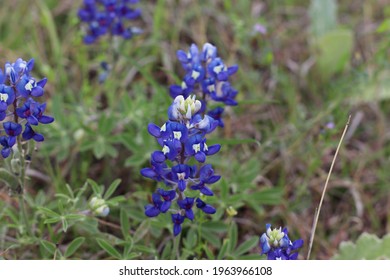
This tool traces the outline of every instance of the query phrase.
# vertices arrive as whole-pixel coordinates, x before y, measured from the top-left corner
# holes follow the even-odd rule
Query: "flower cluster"
[[[205,43],[201,52],[196,44],[192,44],[188,52],[181,50],[177,51],[177,57],[186,73],[180,85],[171,85],[169,91],[173,99],[180,95],[186,98],[191,94],[197,94],[202,100],[202,111],[205,111],[207,115],[217,121],[219,126],[223,127],[224,124],[221,118],[224,108],[219,106],[211,110],[206,111],[207,107],[207,102],[211,100],[222,103],[226,105],[233,106],[237,105],[235,98],[238,92],[233,88],[229,82],[229,77],[236,73],[238,69],[238,65],[226,66],[222,59],[217,56],[217,48],[209,43]]]
[[[170,86],[170,93],[174,100],[168,111],[169,120],[161,127],[154,124],[148,124],[148,132],[157,139],[162,149],[151,153],[151,167],[142,169],[141,174],[145,177],[165,183],[166,189],[159,188],[152,196],[152,203],[145,207],[145,215],[152,217],[170,211],[173,224],[173,232],[176,237],[181,231],[181,225],[185,219],[194,220],[193,206],[208,214],[214,214],[217,210],[199,197],[215,195],[209,186],[219,180],[221,176],[215,174],[212,165],[205,164],[207,156],[215,155],[222,147],[218,144],[207,146],[206,141],[206,135],[214,131],[217,126],[224,126],[220,116],[224,110],[220,107],[207,112],[207,101],[211,99],[217,101],[223,102],[228,105],[236,105],[234,98],[237,93],[227,81],[230,75],[237,71],[237,66],[227,68],[216,54],[216,48],[207,42],[200,53],[195,45],[191,46],[189,53],[178,51],[177,55],[187,73],[181,86],[176,85]],[[202,90],[201,100],[197,99],[195,94]]]
[[[19,58],[13,63],[5,63],[4,73],[0,68],[0,121],[2,122],[3,128],[0,133],[0,143],[2,147],[1,154],[6,159],[10,154],[13,147],[17,141],[17,137],[21,136],[24,140],[28,140],[32,139],[38,142],[44,141],[43,135],[34,131],[33,127],[35,128],[39,123],[46,124],[53,122],[54,118],[44,115],[46,104],[37,102],[36,99],[40,97],[44,94],[44,87],[47,81],[46,77],[38,82],[30,73],[33,68],[34,62],[33,58],[27,62]]]
[[[115,36],[120,36],[125,39],[129,39],[133,37],[133,35],[139,34],[143,31],[136,27],[127,27],[125,21],[137,19],[141,15],[141,10],[137,8],[135,9],[130,6],[136,4],[139,0],[84,0],[84,6],[78,11],[78,15],[81,21],[88,23],[87,33],[84,37],[84,43],[89,44],[93,43],[101,36],[108,34]]]
[[[260,245],[262,252],[262,254],[266,254],[268,260],[296,260],[298,256],[297,250],[303,246],[303,240],[299,239],[293,242],[288,238],[288,232],[287,228],[282,229],[280,228],[271,230],[271,225],[266,223],[266,231],[260,238]]]

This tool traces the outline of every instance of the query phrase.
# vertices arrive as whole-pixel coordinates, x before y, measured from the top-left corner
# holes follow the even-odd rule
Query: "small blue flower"
[[[13,146],[15,145],[16,141],[16,137],[14,137],[0,136],[0,143],[3,147],[1,151],[1,156],[2,154],[3,158],[7,158],[10,154]]]
[[[42,134],[36,133],[28,123],[26,123],[25,127],[25,131],[24,129],[22,136],[24,140],[28,140],[32,139],[36,141],[36,142],[40,142],[44,141],[44,136]]]
[[[3,125],[3,127],[7,135],[11,137],[15,137],[19,135],[22,131],[22,126],[20,124],[12,122],[4,122]]]
[[[43,115],[44,112],[46,108],[46,103],[41,104],[37,102],[30,98],[24,104],[24,105],[19,108],[16,109],[16,111],[17,115],[21,118],[27,119],[27,122],[31,125],[38,125],[38,123],[46,124],[50,123],[54,121],[54,118],[50,116]]]
[[[158,181],[162,181],[167,173],[166,170],[168,168],[165,162],[157,162],[152,160],[151,163],[152,167],[150,168],[142,168],[140,172],[142,176]]]
[[[222,115],[224,111],[224,108],[220,107],[218,107],[214,109],[209,111],[207,114],[208,115],[214,119],[218,124],[218,126],[223,127],[224,127],[224,123],[222,119]]]
[[[180,208],[185,210],[185,214],[188,219],[192,221],[194,218],[194,214],[192,209],[194,202],[194,198],[186,197],[185,199],[179,200],[177,202]]]
[[[214,175],[214,170],[213,170],[211,165],[207,164],[202,167],[199,172],[200,174],[200,181],[199,183],[192,186],[191,185],[191,189],[195,190],[199,190],[202,194],[209,196],[213,196],[213,192],[205,185],[208,184],[212,184],[218,181],[222,177],[218,175]]]
[[[210,93],[213,100],[222,102],[230,106],[234,106],[238,104],[236,100],[234,99],[239,91],[236,90],[232,87],[231,86],[229,82],[223,82],[219,88],[214,92]]]
[[[6,116],[6,112],[9,106],[14,103],[15,97],[14,90],[10,87],[3,84],[0,84],[0,121],[4,120]]]
[[[163,200],[163,202],[160,207],[161,212],[164,213],[170,208],[172,202],[176,197],[176,192],[173,190],[169,190],[169,191],[159,188],[157,191],[161,196]]]
[[[45,78],[37,82],[36,81],[35,79],[24,74],[21,78],[20,82],[18,83],[17,88],[18,92],[25,98],[28,98],[30,95],[34,97],[39,97],[43,95],[44,93],[44,89],[43,89],[47,81],[47,79]]]
[[[211,205],[207,204],[199,198],[196,199],[196,204],[197,208],[201,209],[204,213],[208,214],[212,214],[216,213],[216,209],[212,206]]]
[[[178,184],[178,188],[182,193],[186,188],[187,180],[189,177],[191,170],[189,166],[185,164],[180,164],[173,167],[172,168],[173,180]]]
[[[159,194],[155,193],[153,193],[152,196],[152,200],[153,204],[149,204],[145,206],[145,215],[149,217],[154,217],[160,214],[161,211],[160,207],[161,208],[163,202],[161,201],[161,197]]]
[[[173,225],[173,230],[174,236],[176,236],[180,233],[182,229],[181,224],[184,222],[185,216],[180,215],[182,214],[176,213],[178,214],[172,214],[171,216],[172,220],[174,227]]]

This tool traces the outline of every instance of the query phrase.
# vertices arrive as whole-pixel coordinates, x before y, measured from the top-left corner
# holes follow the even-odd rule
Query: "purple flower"
[[[42,134],[36,133],[28,123],[26,123],[24,132],[23,132],[22,136],[24,140],[28,140],[32,139],[38,142],[40,142],[44,141],[44,136]]]
[[[213,192],[205,185],[208,184],[212,184],[218,181],[222,177],[218,175],[214,175],[214,170],[213,170],[211,165],[207,164],[202,167],[199,172],[200,174],[200,181],[199,183],[192,186],[191,185],[191,189],[196,190],[198,190],[203,194],[207,196],[212,196]]]
[[[186,197],[188,198],[186,198],[182,200],[178,200],[177,202],[180,208],[183,209],[184,209],[186,217],[190,220],[192,221],[194,218],[194,214],[192,210],[192,209],[194,202],[194,198]]]
[[[14,90],[10,87],[3,84],[0,84],[0,121],[4,120],[6,116],[6,112],[9,106],[14,103],[15,97]],[[1,75],[1,71],[0,73]]]
[[[7,135],[11,137],[15,137],[19,135],[22,131],[22,126],[20,124],[12,122],[4,122],[3,125],[3,127]]]
[[[145,215],[149,217],[154,217],[160,214],[161,210],[160,208],[161,208],[163,202],[161,201],[161,197],[159,194],[155,193],[153,193],[152,196],[152,204],[149,204],[145,206]]]
[[[46,103],[41,104],[37,102],[30,98],[24,104],[24,105],[19,108],[16,109],[16,111],[17,115],[21,118],[27,119],[27,122],[31,125],[38,125],[38,123],[46,124],[50,123],[54,121],[54,118],[49,116],[43,115],[44,112],[46,108]]]
[[[183,216],[178,213],[176,214],[172,214],[171,216],[173,224],[173,230],[174,236],[176,236],[180,233],[182,229],[181,224],[184,222],[185,216]]]
[[[164,190],[160,188],[157,190],[163,200],[163,202],[160,207],[161,212],[164,213],[170,208],[172,202],[176,197],[176,192],[173,190]]]
[[[173,167],[172,168],[173,180],[178,184],[178,188],[182,193],[186,188],[186,184],[187,184],[186,180],[189,178],[190,172],[191,170],[189,166],[185,164],[180,164]]]
[[[15,145],[16,141],[16,137],[14,137],[0,136],[0,143],[3,147],[1,151],[1,156],[2,154],[3,158],[7,158],[10,154],[13,146]]]
[[[214,214],[216,211],[216,209],[212,206],[211,205],[207,204],[199,198],[196,199],[196,204],[197,208],[201,209],[204,213],[209,214]]]

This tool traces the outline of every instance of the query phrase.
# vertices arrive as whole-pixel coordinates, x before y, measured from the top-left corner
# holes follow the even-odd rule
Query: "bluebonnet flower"
[[[115,36],[119,36],[125,39],[129,39],[138,34],[142,33],[142,30],[136,27],[127,26],[126,22],[132,20],[139,18],[141,14],[141,10],[138,8],[134,8],[131,6],[139,2],[136,0],[84,0],[83,7],[79,9],[78,14],[80,20],[88,24],[87,33],[84,37],[84,43],[89,44],[93,43],[101,36],[108,34]]]
[[[229,78],[236,73],[238,69],[237,65],[227,67],[224,62],[217,54],[217,48],[209,43],[205,43],[201,51],[199,51],[198,45],[192,44],[188,52],[181,50],[177,51],[177,57],[186,73],[180,85],[171,85],[169,92],[173,99],[180,95],[185,99],[192,93],[201,93],[202,102],[206,103],[210,101],[221,102],[229,106],[234,106],[238,104],[235,98],[238,92],[233,88],[229,82]],[[207,114],[211,117],[217,113],[217,117],[218,125],[223,126],[223,123],[220,116],[223,112],[222,108]]]
[[[53,117],[45,115],[46,103],[39,103],[36,99],[42,97],[44,93],[44,88],[48,79],[44,78],[38,81],[30,74],[34,65],[34,58],[27,62],[19,57],[14,63],[6,62],[4,70],[0,69],[0,119],[3,123],[3,128],[0,132],[0,143],[2,147],[1,154],[5,159],[11,154],[12,148],[19,140],[28,140],[32,139],[38,142],[44,141],[44,136],[32,129],[32,126],[37,126],[40,124],[47,124],[54,121]]]
[[[272,230],[270,224],[266,224],[266,231],[260,238],[260,245],[262,252],[262,254],[266,254],[268,260],[296,260],[298,256],[297,250],[303,246],[303,240],[299,239],[293,242],[288,238],[288,232],[287,228],[281,229],[282,228]]]
[[[219,152],[221,145],[217,144],[207,146],[207,135],[211,133],[219,126],[224,126],[221,116],[224,110],[221,106],[207,112],[208,101],[221,102],[227,105],[238,105],[234,99],[237,93],[227,80],[238,70],[237,66],[227,67],[217,55],[216,47],[206,42],[201,52],[194,43],[187,52],[180,49],[177,53],[177,57],[182,65],[186,72],[181,84],[170,86],[169,93],[174,99],[168,110],[168,120],[161,127],[155,124],[149,124],[147,128],[150,135],[154,136],[161,147],[161,149],[151,153],[151,167],[144,168],[140,171],[143,176],[165,184],[167,189],[158,188],[153,194],[151,203],[145,206],[145,216],[154,217],[162,213],[170,211],[173,224],[173,232],[176,237],[181,231],[183,222],[187,219],[192,222],[195,218],[194,205],[205,214],[214,214],[217,210],[206,202],[208,196],[215,195],[210,186],[218,181],[222,177],[215,174],[211,164],[206,164],[207,158]],[[190,165],[189,161],[197,161],[199,165]],[[194,94],[199,92],[203,93],[199,97]],[[198,190],[198,198],[193,192]],[[204,202],[199,196],[205,196]],[[189,197],[187,192],[191,192]]]
[[[207,204],[202,200],[199,198],[196,199],[196,204],[197,208],[201,209],[203,212],[208,214],[212,214],[216,213],[216,209],[212,206],[208,204]]]

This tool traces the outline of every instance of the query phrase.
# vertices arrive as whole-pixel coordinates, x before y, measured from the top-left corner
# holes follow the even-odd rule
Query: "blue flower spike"
[[[34,58],[27,62],[20,58],[13,63],[9,62],[5,63],[4,70],[0,69],[0,121],[4,130],[0,130],[0,143],[2,147],[1,154],[4,158],[9,157],[17,141],[27,141],[31,139],[38,142],[44,141],[44,136],[32,129],[32,126],[38,127],[39,124],[48,124],[54,121],[53,117],[45,115],[46,103],[40,103],[35,100],[37,97],[41,99],[44,94],[44,88],[47,82],[45,77],[39,81],[30,74],[34,65]]]
[[[141,10],[132,6],[139,1],[119,0],[84,0],[83,5],[78,11],[78,16],[80,20],[86,24],[86,33],[84,37],[84,44],[93,44],[102,36],[109,34],[120,37],[126,40],[131,38],[135,35],[141,34],[142,30],[137,27],[129,26],[126,22],[137,20],[141,15]]]
[[[148,125],[147,129],[150,135],[155,137],[161,149],[151,153],[150,167],[143,168],[140,173],[145,177],[165,184],[166,188],[159,188],[152,196],[153,203],[145,206],[145,215],[152,217],[170,211],[173,224],[173,233],[176,237],[182,230],[182,225],[185,220],[194,221],[198,211],[210,215],[216,213],[216,208],[204,201],[199,197],[215,195],[210,186],[220,180],[221,176],[215,174],[212,165],[206,163],[209,157],[219,152],[221,145],[217,144],[207,146],[207,135],[211,133],[219,126],[224,127],[222,116],[225,108],[219,106],[209,110],[208,105],[212,103],[220,103],[224,106],[237,105],[235,98],[237,91],[230,85],[229,78],[238,70],[237,66],[227,66],[218,55],[216,47],[209,43],[205,43],[201,49],[193,43],[188,51],[178,50],[176,54],[179,61],[184,69],[185,73],[180,84],[169,86],[169,94],[174,99],[168,110],[168,119],[161,127],[152,123]],[[190,161],[198,165],[189,165]]]

